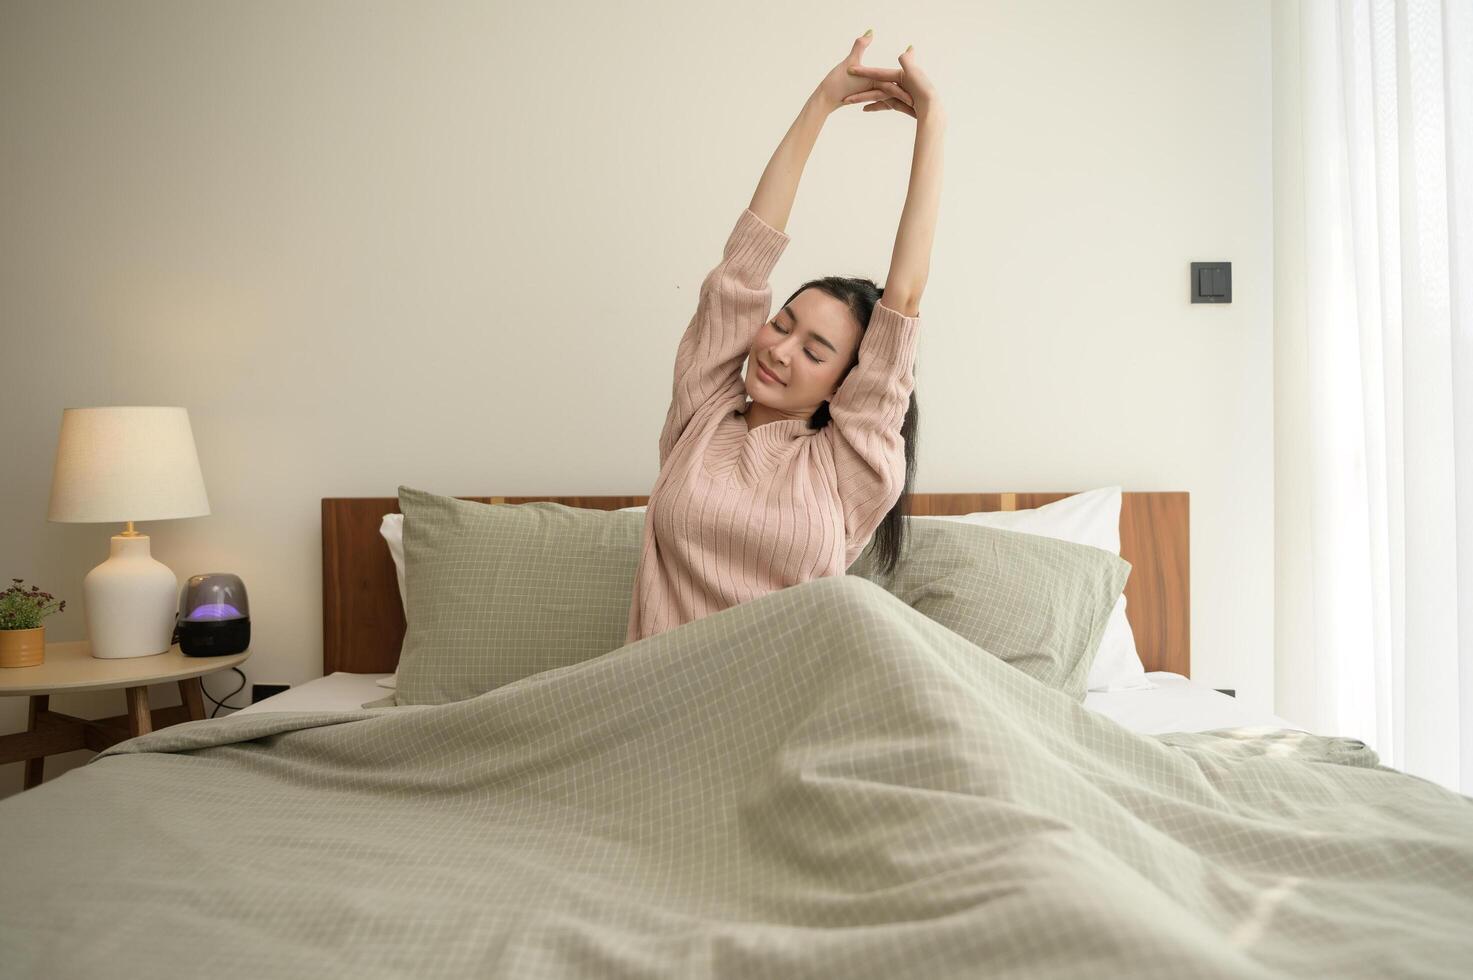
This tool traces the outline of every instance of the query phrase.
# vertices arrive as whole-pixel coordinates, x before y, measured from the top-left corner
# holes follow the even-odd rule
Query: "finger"
[[[897,83],[887,82],[881,82],[878,86],[886,96],[898,99],[903,101],[907,104],[913,106],[913,100],[908,92]]]
[[[910,95],[897,84],[888,82],[880,82],[876,88],[847,96],[843,101],[847,103],[893,99],[904,102],[905,104],[913,106],[913,101]]]
[[[908,49],[900,55],[898,59],[904,70],[917,77],[925,80],[926,76],[919,65],[913,47]]]
[[[873,40],[873,35],[868,30],[865,34],[856,39],[851,49],[851,55],[856,56],[863,52]]]
[[[897,100],[890,99],[868,103],[863,107],[863,111],[882,111],[892,109],[903,112],[913,118],[918,118],[913,110],[906,104]]]
[[[892,81],[899,81],[905,76],[902,69],[883,68],[875,66],[855,65],[848,68],[850,74],[868,78]]]

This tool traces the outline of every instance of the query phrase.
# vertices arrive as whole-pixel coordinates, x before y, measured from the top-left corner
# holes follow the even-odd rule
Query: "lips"
[[[785,384],[758,362],[756,366],[760,377],[765,381],[774,384],[780,385]]]

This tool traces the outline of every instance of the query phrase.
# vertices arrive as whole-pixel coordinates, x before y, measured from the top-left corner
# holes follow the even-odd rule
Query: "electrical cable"
[[[204,676],[200,678],[201,684],[201,690],[206,698],[214,704],[216,708],[210,713],[210,718],[215,718],[220,708],[224,707],[237,712],[242,706],[235,706],[229,705],[215,699],[204,686]],[[225,696],[225,702],[246,688],[246,675],[237,667],[230,668],[240,676],[240,685],[234,690]]]

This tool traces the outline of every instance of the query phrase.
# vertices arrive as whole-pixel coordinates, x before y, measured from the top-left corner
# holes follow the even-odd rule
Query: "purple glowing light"
[[[213,620],[219,620],[235,618],[241,618],[241,613],[234,606],[224,603],[209,603],[197,607],[186,617],[186,621]]]

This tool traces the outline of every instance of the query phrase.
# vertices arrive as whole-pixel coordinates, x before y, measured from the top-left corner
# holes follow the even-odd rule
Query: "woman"
[[[844,574],[873,536],[882,572],[892,570],[902,548],[904,499],[913,483],[915,435],[914,357],[939,201],[945,112],[911,48],[899,56],[900,68],[873,68],[859,63],[873,36],[868,30],[814,90],[770,160],[749,206],[738,219],[719,263],[703,281],[697,310],[678,346],[671,403],[659,442],[660,470],[650,495],[626,641],[638,640],[779,589],[824,576]],[[860,102],[866,111],[894,109],[917,120],[910,181],[884,290],[868,279],[824,278],[804,283],[769,320],[771,270],[790,239],[783,232],[805,163],[829,113]]]

